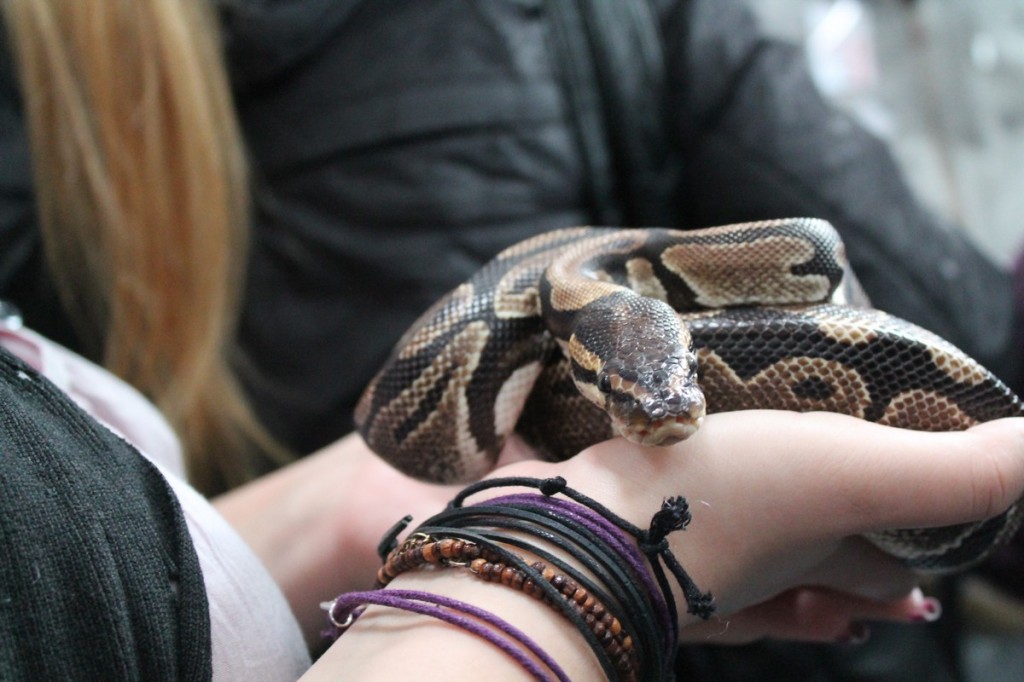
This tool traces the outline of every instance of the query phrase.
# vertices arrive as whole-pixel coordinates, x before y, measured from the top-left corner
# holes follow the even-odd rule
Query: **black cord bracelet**
[[[439,543],[443,541],[473,543],[490,558],[473,559],[473,565],[481,568],[487,580],[511,583],[518,588],[530,580],[530,593],[559,610],[579,630],[609,679],[624,679],[673,680],[673,660],[678,641],[678,618],[666,568],[678,582],[690,613],[706,619],[714,610],[713,596],[700,590],[669,549],[667,534],[687,527],[691,517],[684,497],[666,498],[646,530],[630,523],[591,498],[567,486],[561,477],[545,479],[509,477],[482,481],[464,488],[440,513],[422,523],[416,533]],[[602,628],[595,628],[590,614],[570,602],[574,589],[579,596],[597,600],[631,638],[619,633],[620,641],[629,647],[611,646]],[[411,523],[411,516],[400,520],[384,537],[377,549],[385,565],[391,552],[399,550],[397,537]],[[537,489],[542,495],[518,493],[468,506],[465,501],[474,494],[501,487]],[[395,561],[382,575],[407,570],[409,565],[438,560],[438,545],[428,548],[429,558],[412,553]],[[519,548],[544,560],[531,565],[507,547]],[[620,649],[637,658],[635,669],[620,656]],[[538,540],[548,543],[556,552],[532,544]],[[545,578],[545,573],[562,588],[556,587]],[[593,632],[601,631],[603,642]]]
[[[449,507],[461,507],[467,498],[477,493],[499,487],[519,487],[534,488],[546,496],[561,494],[590,509],[635,538],[641,551],[650,561],[652,569],[659,584],[667,588],[667,582],[660,562],[665,563],[681,587],[688,606],[688,612],[706,620],[714,611],[713,596],[700,590],[669,549],[666,535],[674,531],[685,529],[692,519],[684,497],[675,497],[664,499],[662,509],[653,516],[649,528],[645,530],[620,517],[599,502],[567,486],[565,479],[558,477],[543,479],[527,477],[506,477],[484,480],[467,486],[449,503]],[[670,599],[670,605],[674,612],[674,605]]]
[[[568,524],[554,512],[521,508],[502,500],[500,506],[477,506],[449,509],[426,522],[439,525],[421,526],[419,531],[437,536],[452,527],[461,528],[472,527],[481,535],[492,541],[515,546],[536,555],[568,575],[616,612],[625,627],[637,636],[643,660],[651,660],[657,656],[650,648],[659,638],[659,624],[653,616],[654,606],[637,581],[636,571],[618,552],[608,550],[597,538],[585,532],[585,528]],[[530,543],[527,538],[491,530],[481,530],[480,526],[501,528],[541,539],[552,544],[574,559],[596,578],[591,579],[562,558]]]

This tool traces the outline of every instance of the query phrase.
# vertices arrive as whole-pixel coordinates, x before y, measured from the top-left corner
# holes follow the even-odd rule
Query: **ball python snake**
[[[479,479],[492,468],[506,439],[515,430],[550,459],[563,459],[616,433],[646,445],[669,445],[697,430],[705,413],[753,408],[837,412],[897,427],[929,431],[962,429],[986,420],[1024,414],[1020,399],[983,367],[943,339],[908,322],[849,300],[855,282],[846,264],[843,244],[829,222],[799,217],[684,231],[657,229],[571,228],[545,233],[508,248],[424,313],[396,345],[390,359],[366,389],[356,409],[356,424],[368,445],[394,466],[412,476],[441,483]],[[979,560],[1020,525],[1022,504],[995,519],[953,527],[872,534],[868,539],[914,568],[938,572],[959,569]]]

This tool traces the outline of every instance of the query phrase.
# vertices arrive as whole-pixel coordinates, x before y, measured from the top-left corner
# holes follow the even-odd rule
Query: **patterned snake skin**
[[[903,428],[929,431],[958,430],[995,418],[1024,415],[1021,400],[987,370],[941,338],[907,322],[851,301],[856,279],[848,277],[843,245],[828,222],[805,218],[748,223],[696,230],[571,228],[543,234],[510,247],[428,310],[400,340],[386,365],[366,389],[355,414],[359,430],[370,447],[396,467],[413,476],[437,482],[473,481],[491,470],[506,439],[514,430],[551,459],[563,459],[616,434],[647,445],[669,445],[695,432],[706,413],[744,409],[827,410]],[[1015,531],[1022,518],[1021,504],[986,522],[937,529],[892,531],[869,536],[877,546],[917,569],[939,572],[959,569],[976,562]]]

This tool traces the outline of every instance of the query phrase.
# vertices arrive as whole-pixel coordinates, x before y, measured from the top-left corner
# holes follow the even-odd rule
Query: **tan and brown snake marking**
[[[563,459],[615,433],[651,447],[678,442],[698,429],[705,413],[753,408],[837,412],[897,427],[930,431],[963,429],[982,421],[1024,414],[1020,399],[983,367],[944,340],[909,323],[876,310],[843,303],[845,255],[836,231],[825,221],[806,218],[757,222],[695,230],[571,228],[543,234],[510,247],[426,312],[400,340],[386,365],[365,391],[355,414],[361,434],[372,449],[405,473],[431,481],[452,482],[477,479],[491,470],[506,439],[515,430],[550,458]],[[950,571],[978,561],[1021,523],[1021,504],[990,521],[949,528],[900,531],[870,536],[879,547],[919,569]]]

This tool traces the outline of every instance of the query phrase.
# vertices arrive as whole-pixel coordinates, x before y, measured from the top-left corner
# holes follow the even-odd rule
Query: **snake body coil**
[[[936,335],[877,310],[847,305],[844,248],[833,228],[825,221],[795,218],[693,230],[571,228],[543,234],[510,247],[427,311],[400,340],[386,365],[366,389],[355,417],[367,445],[400,470],[426,480],[446,482],[473,480],[489,472],[513,429],[551,459],[563,459],[594,443],[617,434],[647,445],[669,445],[695,432],[706,412],[746,409],[827,410],[903,428],[932,431],[964,429],[978,422],[1024,414],[1022,402],[988,370]],[[988,522],[938,529],[894,531],[869,537],[880,547],[919,570],[951,571],[979,560],[1020,525],[1022,513],[1019,506]]]

